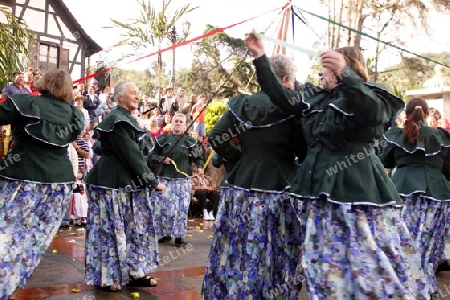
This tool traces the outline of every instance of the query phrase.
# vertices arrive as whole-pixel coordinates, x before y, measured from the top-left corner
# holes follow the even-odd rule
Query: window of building
[[[58,68],[59,56],[59,47],[54,45],[46,44],[42,44],[41,42],[39,49],[39,69],[43,72],[50,69],[54,68]]]

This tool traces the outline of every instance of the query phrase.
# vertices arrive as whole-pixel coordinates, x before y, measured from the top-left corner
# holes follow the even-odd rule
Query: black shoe
[[[441,263],[438,267],[436,271],[436,274],[443,271],[450,271],[450,263],[447,261],[445,261]]]
[[[164,243],[170,241],[171,241],[172,238],[168,236],[165,236],[163,237],[159,239],[158,238],[158,243]]]
[[[184,240],[183,238],[175,238],[175,246],[180,247],[186,246],[187,244]]]

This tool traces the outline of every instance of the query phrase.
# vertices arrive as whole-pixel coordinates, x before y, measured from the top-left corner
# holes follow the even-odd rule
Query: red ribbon
[[[290,1],[283,5],[281,8],[277,8],[261,14],[245,20],[228,26],[219,28],[210,32],[204,34],[188,40],[183,41],[177,44],[172,45],[168,47],[141,57],[132,60],[128,62],[123,64],[124,65],[144,59],[173,49],[190,44],[191,43],[205,38],[211,36],[247,22],[255,19],[262,16],[281,9],[282,10],[290,5]],[[87,80],[94,77],[107,72],[117,67],[111,67],[113,68],[108,68],[79,79],[73,81],[73,84],[79,83]]]

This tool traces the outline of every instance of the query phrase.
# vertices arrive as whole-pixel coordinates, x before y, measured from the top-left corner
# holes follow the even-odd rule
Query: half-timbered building
[[[101,51],[101,47],[94,41],[88,35],[74,17],[62,0],[0,0],[0,5],[9,7],[14,15],[23,19],[36,36],[35,40],[30,41],[30,48],[31,58],[27,67],[37,68],[44,72],[50,68],[59,68],[67,70],[71,73],[73,79],[75,80],[84,76],[86,72],[86,59],[97,52]]]

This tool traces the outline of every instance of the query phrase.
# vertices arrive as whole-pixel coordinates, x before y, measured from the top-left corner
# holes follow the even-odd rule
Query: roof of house
[[[94,54],[101,51],[102,49],[84,30],[62,0],[54,0],[49,2],[56,13],[60,16],[62,20],[64,20],[66,25],[71,32],[78,32],[81,40],[85,46],[85,53],[87,58]]]

